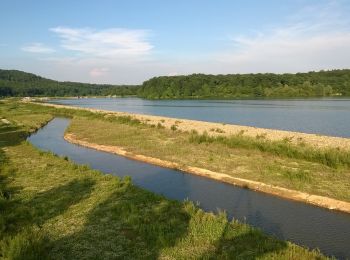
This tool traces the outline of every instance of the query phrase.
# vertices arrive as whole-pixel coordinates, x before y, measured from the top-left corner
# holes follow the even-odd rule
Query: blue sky
[[[88,82],[126,84],[135,84],[154,76],[199,73],[225,74],[230,73],[281,72],[292,72],[340,68],[350,68],[350,1],[340,0],[306,0],[262,1],[258,0],[238,1],[181,0],[175,1],[148,0],[110,1],[80,1],[2,0],[0,12],[0,68],[9,69],[19,69],[55,79]]]

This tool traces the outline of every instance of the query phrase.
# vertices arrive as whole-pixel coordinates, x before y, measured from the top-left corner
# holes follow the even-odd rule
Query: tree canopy
[[[227,99],[242,98],[307,97],[350,96],[350,69],[336,70],[290,74],[275,74],[271,73],[261,74],[239,74],[217,75],[194,74],[185,76],[164,76],[152,78],[144,82],[141,86],[133,85],[119,85],[93,84],[73,82],[63,82],[47,79],[33,74],[15,70],[0,70],[0,96],[95,96],[99,95],[103,96],[112,95],[122,96],[135,95],[143,98],[154,99],[181,99],[190,98],[194,99],[207,98]]]
[[[311,72],[306,73],[286,74],[274,74],[270,73],[262,74],[242,74],[214,75],[196,74],[185,76],[167,76],[155,77],[149,80],[145,81],[138,91],[140,97],[152,99],[172,99],[195,98],[219,98],[228,99],[232,98],[269,97],[307,97],[342,96],[350,96],[350,70],[333,70],[329,71]]]
[[[93,84],[73,82],[63,82],[47,79],[33,74],[15,70],[0,70],[0,96],[77,96],[100,95],[104,96],[109,95],[116,95],[120,96],[131,95],[136,95],[137,87],[139,86],[127,85],[123,85],[119,86],[115,85]]]

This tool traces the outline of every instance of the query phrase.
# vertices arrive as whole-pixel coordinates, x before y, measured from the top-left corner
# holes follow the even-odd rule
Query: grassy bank
[[[292,144],[290,140],[286,139],[279,141],[266,140],[264,135],[260,136],[256,136],[256,138],[249,137],[242,134],[233,135],[228,137],[224,136],[211,136],[206,133],[200,134],[193,132],[190,138],[190,142],[199,144],[204,143],[208,144],[217,143],[232,148],[242,148],[252,150],[256,150],[278,156],[283,157],[306,160],[307,161],[318,163],[334,168],[350,168],[350,153],[334,148],[321,149],[308,146],[304,143],[300,142],[298,145]]]
[[[350,171],[346,164],[340,164],[335,167],[328,166],[328,161],[322,162],[322,157],[312,157],[324,153],[311,148],[294,146],[284,142],[271,142],[245,137],[235,136],[227,138],[223,137],[211,137],[194,133],[186,133],[157,126],[152,127],[142,124],[121,123],[117,121],[112,121],[97,119],[74,118],[68,131],[75,134],[76,138],[98,144],[119,146],[130,152],[141,154],[180,164],[193,166],[227,174],[231,176],[257,181],[282,187],[346,201],[350,201],[350,192],[349,185]]]
[[[113,258],[144,259],[164,258],[169,259],[205,258],[250,259],[323,259],[322,255],[315,251],[309,251],[288,242],[280,241],[265,235],[258,230],[236,221],[228,222],[224,214],[218,215],[203,212],[190,203],[184,203],[168,200],[162,197],[133,186],[129,178],[121,179],[108,175],[104,175],[85,166],[76,165],[65,158],[61,158],[53,154],[39,151],[22,140],[26,135],[58,114],[70,114],[70,112],[54,110],[31,105],[10,103],[0,103],[0,115],[8,121],[0,121],[0,178],[0,257],[6,259],[78,259],[82,258],[95,259],[109,259]],[[138,129],[141,125],[126,118],[110,124]]]
[[[41,116],[45,115],[64,116],[74,118],[68,132],[75,134],[78,139],[84,139],[92,143],[119,146],[131,152],[174,162],[180,165],[188,165],[223,173],[236,177],[257,181],[286,188],[345,201],[350,201],[350,185],[348,181],[350,177],[350,152],[336,149],[320,149],[301,143],[297,145],[292,143],[288,140],[276,141],[270,141],[263,136],[250,137],[239,134],[228,136],[211,136],[204,134],[199,134],[194,131],[190,133],[176,130],[180,124],[175,121],[175,125],[169,129],[164,127],[166,122],[161,121],[157,124],[143,124],[140,120],[127,116],[116,116],[108,114],[93,113],[88,111],[73,109],[48,107],[31,104],[12,103],[2,108],[3,112],[13,116],[14,120],[27,120],[26,115],[30,109],[32,116]]]

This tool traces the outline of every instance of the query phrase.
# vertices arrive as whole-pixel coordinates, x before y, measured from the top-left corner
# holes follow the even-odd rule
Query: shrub
[[[177,129],[177,126],[176,125],[172,125],[170,129],[174,131],[178,130]]]

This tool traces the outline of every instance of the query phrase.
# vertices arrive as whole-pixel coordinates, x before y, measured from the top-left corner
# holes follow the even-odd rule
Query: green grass
[[[52,118],[57,111],[43,109],[30,105],[19,105],[14,109],[10,109],[11,103],[1,103],[0,108],[0,115],[11,121],[10,125],[1,125],[0,133],[6,133],[10,128],[22,134],[11,136],[10,143],[7,135],[1,135],[0,166],[0,258],[9,259],[154,259],[208,259],[212,258],[227,259],[321,259],[325,258],[318,252],[305,249],[288,242],[281,241],[266,235],[254,228],[236,221],[228,222],[224,213],[217,215],[204,212],[188,202],[173,201],[134,186],[129,178],[122,179],[108,175],[104,175],[86,166],[80,166],[48,152],[42,152],[23,141],[23,137],[30,131],[34,130]],[[127,120],[123,124],[112,122],[108,124],[139,128],[143,125]]]
[[[240,134],[227,137],[223,136],[210,136],[206,133],[200,134],[193,133],[190,138],[190,142],[197,143],[217,143],[225,145],[231,148],[242,148],[246,149],[257,150],[279,156],[282,156],[290,158],[301,159],[313,162],[320,163],[333,168],[340,168],[344,167],[348,168],[350,165],[350,153],[336,149],[319,149],[308,146],[291,144],[289,140],[273,141],[266,140],[263,136],[258,136],[255,138],[244,136]]]
[[[83,139],[93,143],[124,147],[127,151],[175,162],[182,165],[194,166],[238,177],[310,193],[334,198],[350,202],[350,186],[348,181],[350,177],[350,172],[348,167],[333,168],[322,163],[302,158],[291,158],[282,153],[287,153],[283,148],[298,149],[287,143],[280,142],[276,152],[272,151],[274,144],[266,142],[266,146],[263,150],[255,146],[265,141],[251,139],[239,136],[230,137],[228,143],[224,142],[226,139],[200,135],[195,132],[185,133],[168,129],[157,129],[141,124],[137,125],[121,124],[99,119],[86,119],[77,117],[73,119],[68,131],[75,134],[78,139]],[[313,148],[299,147],[306,151]],[[267,151],[267,147],[271,147],[271,150]]]
[[[229,137],[211,137],[205,134],[201,135],[194,131],[188,133],[167,129],[160,123],[156,125],[148,125],[127,116],[117,116],[110,114],[102,114],[72,109],[60,109],[32,104],[25,104],[14,102],[5,102],[6,105],[0,105],[0,113],[12,118],[11,120],[25,126],[27,130],[33,130],[39,126],[33,118],[48,121],[54,116],[62,116],[74,118],[70,130],[76,134],[80,139],[86,139],[92,142],[100,144],[122,146],[129,151],[175,162],[181,165],[188,165],[200,167],[238,177],[262,182],[287,188],[346,201],[350,201],[350,169],[348,165],[349,152],[334,150],[336,149],[320,150],[304,145],[293,145],[287,140],[276,142],[268,141],[263,135],[253,139],[240,134]],[[27,117],[30,112],[31,118]]]

